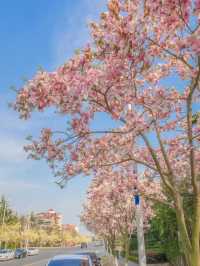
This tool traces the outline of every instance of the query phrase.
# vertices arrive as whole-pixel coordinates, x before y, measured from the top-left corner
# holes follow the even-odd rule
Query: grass
[[[138,263],[138,256],[136,255],[130,255],[128,258],[130,261]]]

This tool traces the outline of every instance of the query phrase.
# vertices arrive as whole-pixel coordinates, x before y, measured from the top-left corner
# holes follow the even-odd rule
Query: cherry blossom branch
[[[150,142],[149,141],[146,136],[142,133],[141,134],[141,135],[146,145],[149,150],[153,160],[154,160],[155,164],[162,180],[164,184],[169,190],[173,195],[175,193],[175,189],[167,177],[163,175],[162,170],[162,169],[159,162],[157,158],[157,156],[152,147],[151,146]]]
[[[111,114],[112,112],[112,111],[109,105],[107,98],[107,94],[111,88],[113,86],[110,86],[107,88],[105,93],[101,92],[100,90],[96,89],[97,88],[93,86],[92,90],[93,90],[103,96],[104,98],[107,109]],[[95,102],[98,104],[96,101]]]
[[[179,4],[180,12],[181,13],[180,16],[179,16],[184,23],[188,29],[191,34],[192,32],[192,30],[188,24],[185,20],[183,16],[183,13],[181,4],[181,0],[179,0]]]
[[[164,48],[160,45],[150,38],[148,38],[149,40],[150,41],[155,45],[162,49],[164,51],[178,60],[180,60],[182,62],[192,70],[193,70],[193,67],[181,56],[179,56],[175,54],[171,51],[165,48]]]
[[[116,165],[130,161],[130,158],[126,158],[128,159],[125,159],[118,161],[110,163],[102,164],[98,166],[100,167],[104,167]]]
[[[192,30],[192,34],[193,34],[199,29],[200,25],[199,23],[193,31]]]
[[[173,183],[172,180],[173,175],[173,171],[170,164],[168,157],[163,144],[160,133],[156,124],[155,122],[155,127],[157,138],[158,139],[162,154],[164,159],[169,172],[169,176],[171,177],[170,180],[171,178],[171,183]]]
[[[107,130],[87,131],[76,135],[70,136],[69,136],[69,140],[71,140],[73,138],[83,137],[87,135],[98,134],[120,134],[125,135],[130,133],[135,129],[133,128],[128,129],[130,130],[124,131],[115,131]],[[60,134],[66,134],[68,135],[65,131],[54,131],[51,133]]]
[[[108,101],[107,96],[107,95],[109,91],[112,87],[113,86],[109,86],[105,92],[106,93],[103,93],[95,88],[93,88],[94,91],[101,94],[104,98],[104,99],[106,106],[106,107],[101,103],[100,103],[97,101],[93,99],[90,99],[90,102],[92,102],[100,106],[105,110],[103,111],[110,113],[112,116],[113,114],[113,113]],[[125,118],[124,120],[122,117],[118,119],[123,123],[126,124]]]
[[[141,193],[141,195],[142,197],[154,202],[163,204],[171,208],[174,206],[170,203],[166,201],[163,201],[157,198],[152,196],[151,198],[150,196],[145,194],[146,193]]]
[[[114,162],[112,162],[100,165],[97,167],[104,167],[116,165],[126,162],[131,161],[133,161],[144,166],[145,166],[150,169],[156,172],[157,172],[157,169],[149,164],[145,162],[131,156],[126,159]],[[168,174],[166,173],[162,173],[163,176]]]
[[[193,137],[192,126],[192,115],[193,117],[192,110],[192,102],[193,94],[198,84],[200,77],[200,55],[198,58],[198,65],[199,69],[197,75],[195,79],[194,78],[190,87],[190,91],[187,100],[187,130],[188,140],[190,147],[190,169],[191,173],[192,183],[194,190],[195,193],[197,194],[199,190],[195,173],[195,167],[194,162],[195,164],[194,151]]]

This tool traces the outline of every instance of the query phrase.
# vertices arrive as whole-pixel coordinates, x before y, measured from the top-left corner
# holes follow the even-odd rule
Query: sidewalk
[[[128,266],[139,266],[137,263],[131,262],[129,260]],[[124,259],[122,258],[119,259],[120,266],[122,266],[120,265],[124,266]]]
[[[105,266],[114,266],[116,265],[114,261],[113,257],[109,256],[105,257],[104,258],[102,261],[102,265]],[[118,261],[118,266],[124,266],[125,264],[124,260],[123,258],[119,258]],[[130,262],[129,261],[128,266],[139,266],[137,263]]]

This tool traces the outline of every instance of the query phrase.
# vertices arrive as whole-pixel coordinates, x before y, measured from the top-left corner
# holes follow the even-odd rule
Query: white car
[[[85,255],[75,255],[71,254],[73,255],[58,255],[51,259],[46,266],[64,266],[62,265],[69,266],[91,266],[93,265],[90,257]]]
[[[14,251],[9,249],[1,249],[0,252],[0,261],[8,260],[13,259],[14,259],[15,255]]]
[[[37,248],[28,248],[27,250],[27,254],[28,256],[37,255],[39,254],[39,249]]]

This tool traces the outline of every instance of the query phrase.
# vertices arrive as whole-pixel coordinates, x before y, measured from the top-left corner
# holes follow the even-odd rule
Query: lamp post
[[[143,213],[141,201],[141,197],[138,193],[138,192],[136,187],[135,190],[136,193],[134,197],[134,201],[136,208],[136,218],[137,232],[138,248],[139,262],[139,266],[146,266],[146,262],[145,245],[144,238],[143,221]]]

